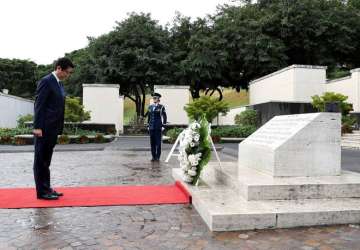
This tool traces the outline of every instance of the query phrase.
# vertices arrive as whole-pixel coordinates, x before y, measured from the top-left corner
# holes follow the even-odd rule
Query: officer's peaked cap
[[[154,93],[153,92],[152,97],[156,97],[161,98],[161,95],[158,93]]]

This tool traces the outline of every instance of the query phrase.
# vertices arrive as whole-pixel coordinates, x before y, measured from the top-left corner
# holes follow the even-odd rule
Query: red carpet
[[[0,189],[0,208],[36,208],[59,207],[78,207],[82,206],[86,207],[93,206],[108,206],[131,205],[145,205],[168,204],[185,204],[190,202],[190,196],[178,181],[173,185],[145,186],[113,186],[91,187],[73,187],[55,188],[59,192],[63,192],[64,196],[54,201],[40,200],[36,199],[34,188],[20,188]]]

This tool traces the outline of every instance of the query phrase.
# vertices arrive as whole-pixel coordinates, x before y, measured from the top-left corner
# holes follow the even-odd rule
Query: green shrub
[[[248,126],[239,125],[241,126],[223,126],[212,129],[211,134],[212,136],[227,137],[232,137],[243,138],[247,137],[256,131],[256,127],[247,125]]]
[[[73,127],[65,127],[63,133],[65,135],[92,135],[94,136],[99,132],[90,130],[85,130]]]
[[[353,127],[356,123],[357,121],[355,117],[352,117],[348,115],[344,116],[342,116],[342,134],[347,133],[352,133],[353,129]]]
[[[13,142],[14,144],[19,146],[24,145],[28,144],[27,143],[26,139],[25,138],[15,137],[14,136]]]
[[[235,123],[236,125],[249,126],[255,126],[255,128],[258,124],[258,112],[255,110],[246,110],[236,115],[235,118]]]
[[[330,92],[326,92],[321,96],[316,95],[311,97],[312,99],[312,106],[314,107],[321,112],[325,112],[325,104],[331,102],[339,102],[342,115],[348,115],[350,111],[354,110],[353,109],[351,104],[345,101],[349,98],[348,97],[339,93]]]
[[[166,136],[170,137],[169,141],[170,143],[174,143],[179,135],[184,129],[182,128],[174,128],[169,130],[168,130],[166,134]]]
[[[90,112],[88,111],[84,111],[84,107],[81,103],[80,98],[76,97],[68,97],[66,98],[65,107],[65,115],[64,120],[67,122],[84,122],[82,121],[90,120]]]
[[[32,130],[31,128],[19,127],[17,128],[10,129],[8,128],[0,128],[0,137],[6,136],[13,137],[17,135],[32,134]]]
[[[226,102],[215,99],[208,96],[201,96],[201,97],[188,104],[184,107],[184,109],[187,113],[188,117],[192,120],[200,120],[203,115],[205,115],[206,120],[210,123],[221,113],[226,115],[229,110],[229,106]]]
[[[0,144],[12,144],[13,140],[13,137],[5,135],[1,136],[0,137]]]
[[[95,137],[94,142],[97,143],[104,143],[105,141],[104,135],[100,133],[96,134]]]
[[[115,135],[116,133],[116,129],[111,127],[112,128],[108,128],[106,132],[109,134],[111,134]]]
[[[58,137],[58,143],[61,144],[68,144],[70,143],[70,139],[68,135],[62,135]]]
[[[330,92],[326,92],[321,96],[317,96],[319,95],[312,96],[312,105],[321,112],[325,112],[325,104],[331,102],[339,102],[342,115],[342,130],[341,128],[342,133],[351,133],[356,122],[356,118],[350,117],[349,113],[353,110],[352,104],[345,101],[349,98],[346,96],[338,93]]]
[[[24,128],[25,126],[25,122],[28,122],[33,121],[33,115],[29,114],[23,116],[19,116],[18,120],[17,118],[17,127],[20,128]]]
[[[89,139],[86,135],[82,135],[78,137],[80,138],[77,139],[77,143],[81,144],[85,144],[89,143],[90,140]]]

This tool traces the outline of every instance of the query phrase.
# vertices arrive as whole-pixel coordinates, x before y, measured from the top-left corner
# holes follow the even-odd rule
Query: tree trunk
[[[141,117],[144,117],[145,116],[145,112],[146,96],[145,89],[143,85],[140,85],[140,87],[142,92],[142,96],[141,111]]]

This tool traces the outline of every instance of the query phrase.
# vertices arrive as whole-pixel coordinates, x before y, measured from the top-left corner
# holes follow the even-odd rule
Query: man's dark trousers
[[[43,137],[35,137],[35,146],[34,171],[34,175],[37,193],[39,195],[45,194],[51,192],[50,173],[50,166],[54,148],[56,144],[57,140],[57,134],[49,135],[44,134]]]
[[[149,130],[150,134],[150,137],[151,151],[153,159],[158,160],[159,160],[161,153],[161,144],[162,130],[160,129],[151,129]]]

